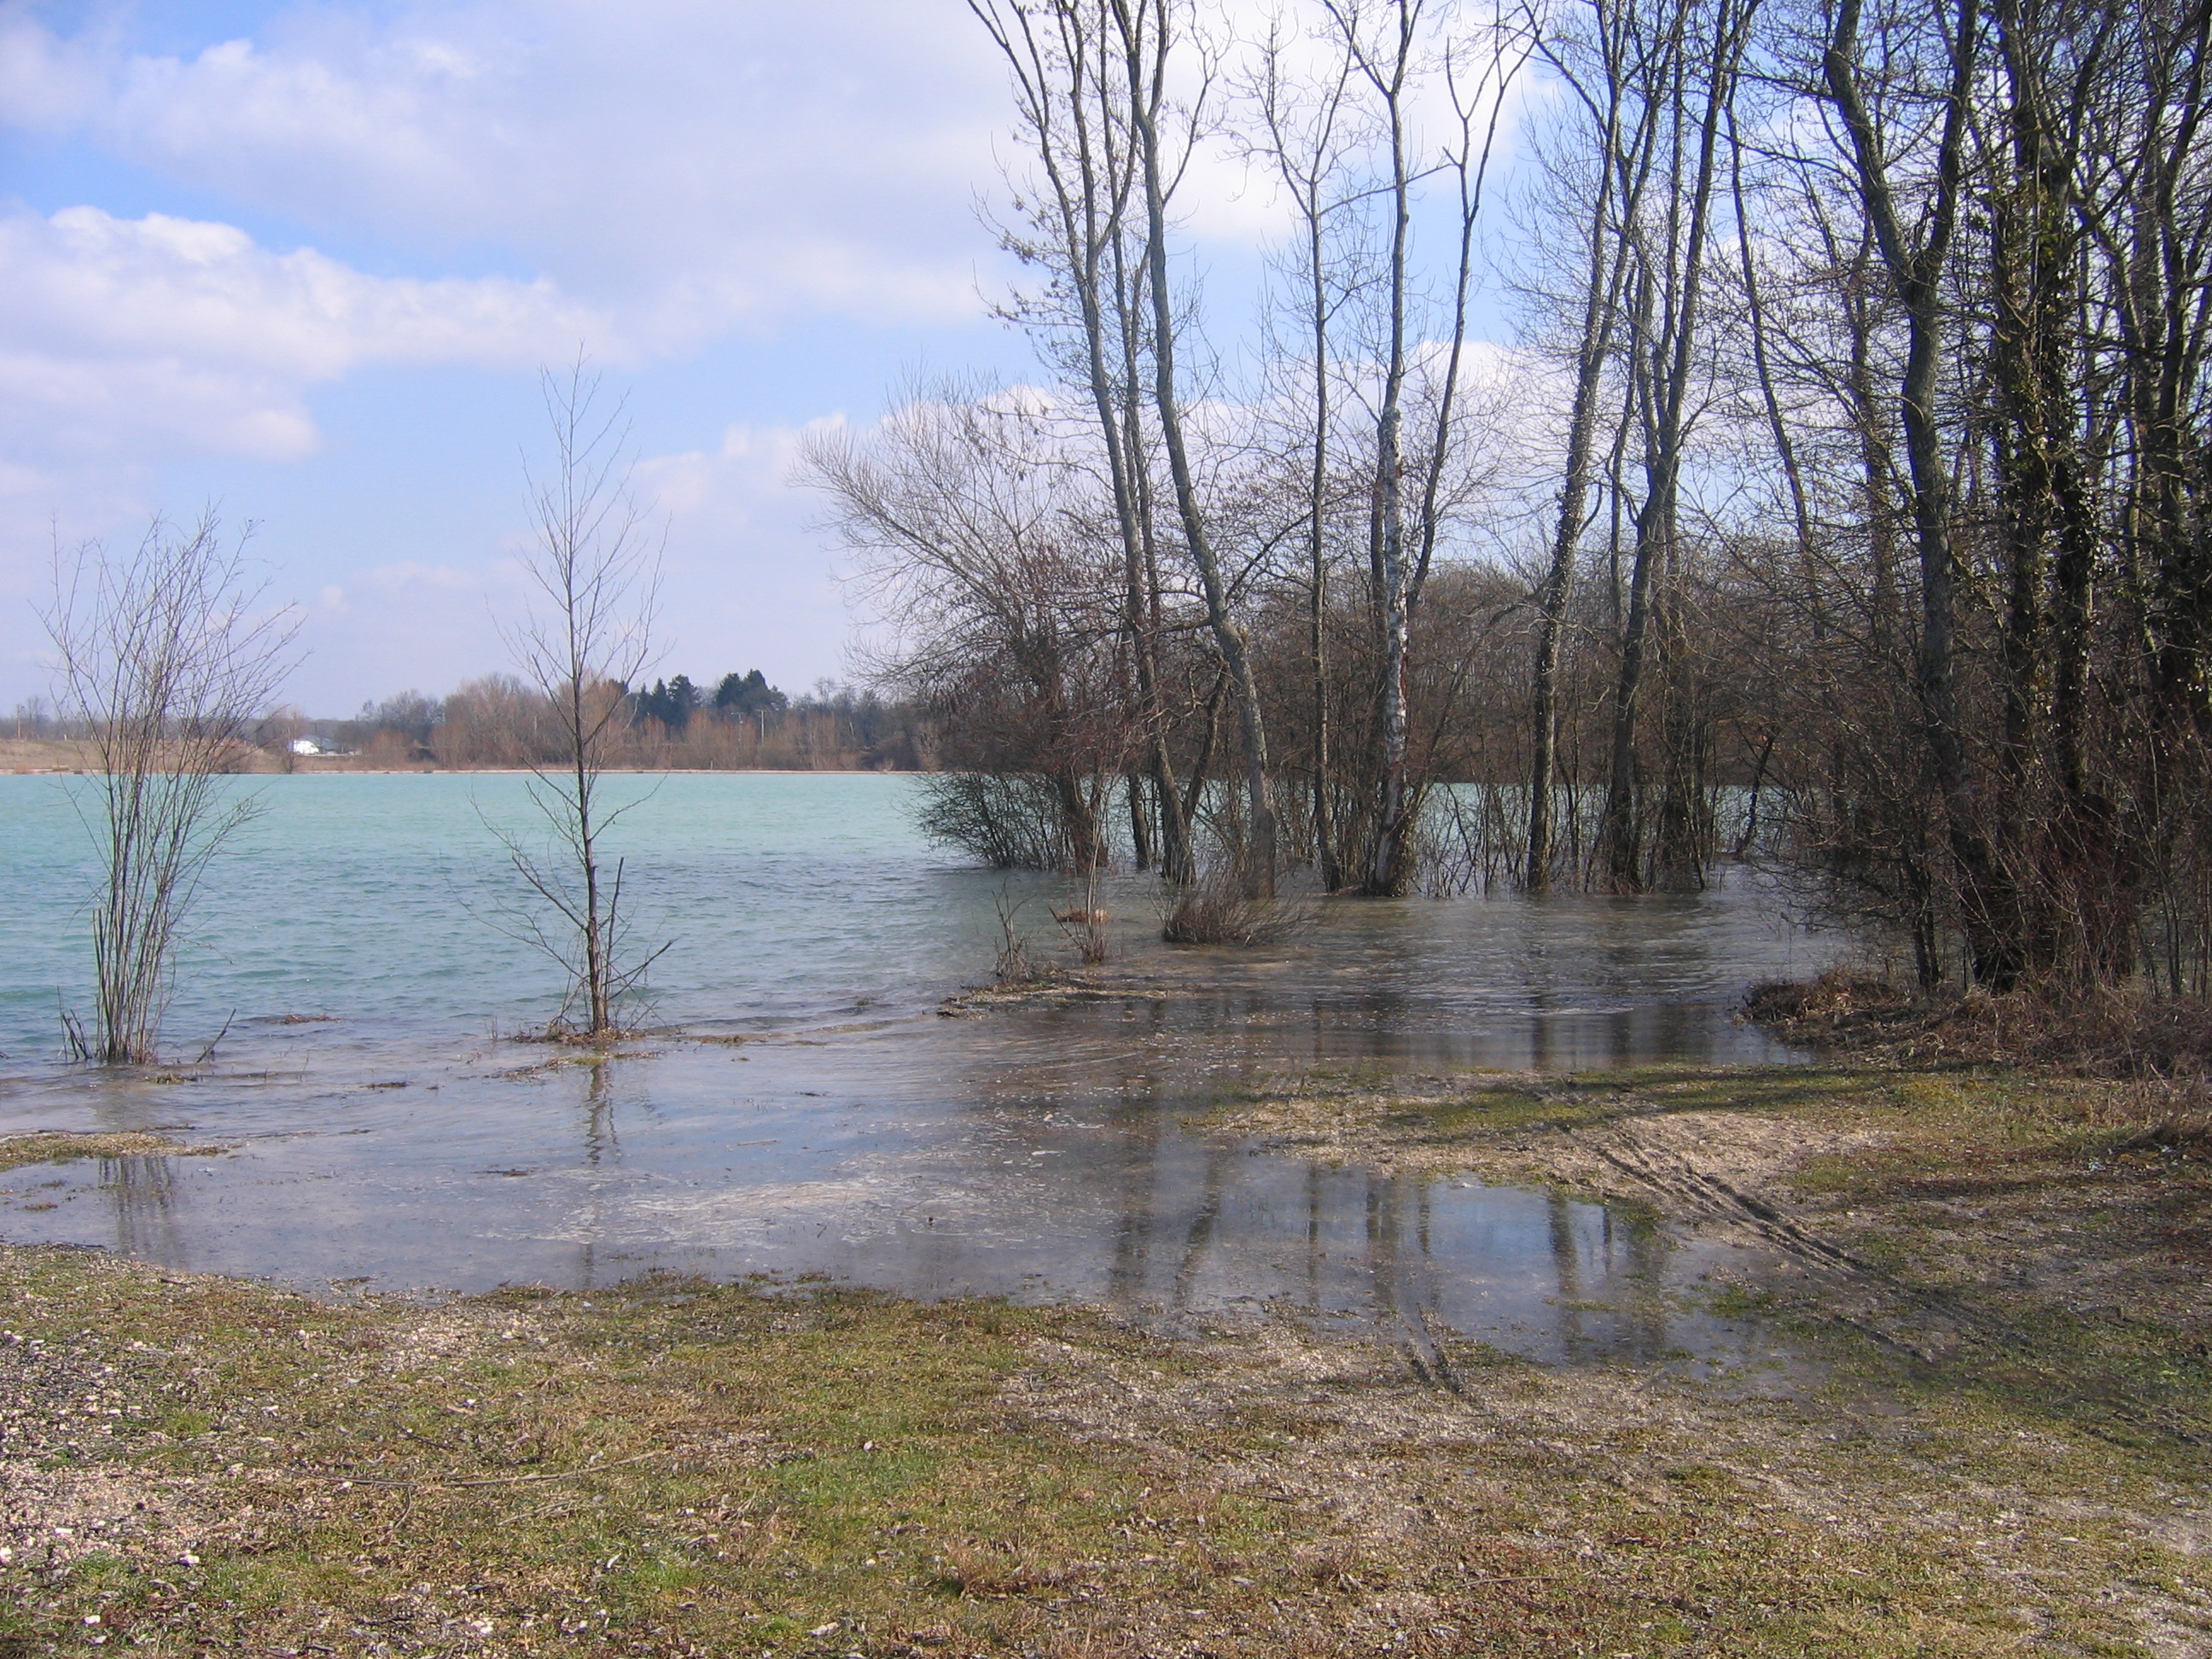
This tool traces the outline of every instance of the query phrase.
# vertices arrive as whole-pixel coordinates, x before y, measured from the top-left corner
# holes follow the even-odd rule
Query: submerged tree
[[[529,477],[535,548],[523,567],[538,595],[525,619],[505,635],[523,677],[553,709],[556,758],[530,765],[529,794],[550,836],[551,850],[542,855],[514,832],[498,831],[517,872],[551,914],[528,911],[514,918],[514,933],[560,962],[569,975],[568,1009],[582,1012],[586,1034],[600,1038],[616,1031],[618,1004],[639,988],[653,961],[668,946],[629,950],[622,860],[603,868],[601,838],[635,799],[611,804],[602,797],[603,775],[626,720],[627,685],[641,676],[652,658],[651,634],[659,574],[659,550],[629,489],[622,404],[600,415],[599,378],[580,358],[568,371],[540,377],[554,446],[550,472]]]
[[[1040,277],[1006,307],[1042,348],[1054,489],[1020,532],[1084,556],[1024,563],[996,526],[965,518],[963,563],[992,588],[962,605],[1054,619],[1054,650],[1083,664],[1047,697],[1052,731],[1084,733],[1054,787],[1099,825],[1085,787],[1127,787],[1133,862],[1174,869],[1182,832],[1262,888],[1276,866],[1307,863],[1327,889],[1383,894],[1435,884],[1438,829],[1460,870],[1541,888],[1695,889],[1731,857],[1774,860],[1827,917],[1899,928],[1923,983],[2125,980],[2154,960],[2168,990],[2212,980],[2212,9],[2167,0],[1285,0],[1255,29],[1194,0],[973,0],[1011,70],[1019,142],[1006,245]],[[1007,817],[994,855],[1034,857],[1036,744],[959,744],[989,721],[1024,739],[1048,726],[966,694],[941,704],[940,757],[994,775],[957,790],[963,823]],[[1224,159],[1257,164],[1284,209],[1265,283],[1201,295],[1186,257]],[[1513,145],[1522,235],[1477,234],[1495,134]],[[1470,338],[1469,296],[1500,281],[1524,301],[1522,348]]]
[[[105,865],[93,924],[98,1001],[92,1030],[64,1016],[74,1055],[109,1064],[145,1064],[156,1058],[161,1021],[173,984],[176,945],[211,862],[257,809],[253,797],[238,793],[224,776],[239,769],[253,725],[294,664],[295,613],[262,605],[264,589],[249,580],[242,536],[226,543],[211,511],[185,529],[156,517],[132,556],[114,559],[96,542],[56,561],[53,604],[43,617],[59,660],[59,708],[65,723],[82,727],[96,760],[92,808],[83,811]]]

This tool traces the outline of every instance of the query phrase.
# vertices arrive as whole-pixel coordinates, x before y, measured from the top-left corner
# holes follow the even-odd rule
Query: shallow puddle
[[[182,1268],[269,1276],[306,1288],[477,1289],[525,1281],[589,1289],[659,1268],[723,1276],[817,1274],[906,1295],[994,1294],[1103,1303],[1157,1319],[1261,1309],[1427,1346],[1458,1335],[1544,1362],[1612,1358],[1754,1373],[1778,1358],[1762,1332],[1698,1310],[1698,1278],[1717,1264],[1705,1248],[1673,1243],[1643,1216],[1539,1192],[1316,1165],[1267,1147],[1208,1136],[1188,1121],[1216,1089],[1249,1076],[1245,1035],[1189,1044],[1140,1042],[1115,1004],[902,1024],[823,1040],[694,1046],[599,1064],[424,1069],[404,1086],[306,1090],[282,1080],[202,1080],[115,1091],[90,1115],[103,1127],[166,1126],[185,1139],[227,1145],[216,1156],[136,1158],[27,1167],[0,1176],[0,1225],[12,1240],[99,1245]],[[535,1061],[544,1051],[505,1046],[495,1060]],[[1113,1045],[1116,1064],[1084,1052]]]

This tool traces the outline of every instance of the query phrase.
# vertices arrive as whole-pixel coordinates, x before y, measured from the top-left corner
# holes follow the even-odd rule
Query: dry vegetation
[[[2143,1099],[2206,1098],[2212,1075],[2212,1005],[2196,997],[2162,996],[2140,981],[2119,987],[2042,985],[2002,995],[1977,991],[1960,999],[1930,1000],[1909,995],[1880,981],[1834,972],[1809,981],[1779,982],[1755,987],[1747,1000],[1747,1016],[1791,1040],[1836,1049],[1857,1058],[1910,1065],[1962,1061],[2052,1067],[2092,1078],[2136,1079]]]
[[[2139,1083],[1953,1066],[1950,1069],[1742,1069],[1566,1078],[1307,1078],[1222,1106],[1213,1125],[1328,1159],[1421,1174],[1469,1169],[1497,1181],[1540,1182],[1653,1208],[1675,1231],[1752,1243],[1783,1266],[1783,1278],[1753,1290],[1753,1301],[1813,1330],[1850,1329],[1911,1366],[1916,1386],[2002,1398],[2121,1440],[2170,1437],[2173,1469],[2201,1475],[2212,1425],[2203,1398],[2212,1322],[2212,1170],[2201,1143],[2165,1135],[2166,1102]]]
[[[0,1139],[0,1171],[33,1164],[63,1162],[88,1158],[106,1158],[167,1154],[185,1156],[204,1155],[219,1149],[210,1146],[189,1145],[144,1130],[107,1133],[37,1132]]]

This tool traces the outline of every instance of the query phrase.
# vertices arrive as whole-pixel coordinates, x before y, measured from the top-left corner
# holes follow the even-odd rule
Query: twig
[[[218,1046],[226,1036],[235,1018],[237,1010],[234,1009],[227,1018],[223,1025],[214,1038],[201,1052],[193,1063],[197,1065],[207,1063],[213,1057]]]
[[[92,1048],[84,1033],[82,1023],[63,1000],[61,992],[57,988],[58,1008],[71,1059],[79,1061],[89,1060],[93,1056]]]
[[[613,1462],[564,1472],[442,1480],[392,1480],[365,1477],[290,1472],[295,1479],[325,1481],[338,1485],[401,1489],[455,1488],[478,1487],[512,1484],[551,1482],[581,1477],[672,1454],[666,1449],[656,1449]]]

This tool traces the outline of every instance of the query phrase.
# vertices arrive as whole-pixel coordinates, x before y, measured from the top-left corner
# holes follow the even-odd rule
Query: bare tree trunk
[[[1742,176],[1743,147],[1733,105],[1726,112],[1729,149],[1731,208],[1737,232],[1739,257],[1753,373],[1770,437],[1788,491],[1799,559],[1811,557],[1814,538],[1812,511],[1803,471],[1786,416],[1780,403],[1769,347],[1769,331]]]
[[[1649,305],[1639,305],[1639,359],[1648,356],[1646,493],[1635,517],[1636,540],[1630,603],[1616,694],[1612,763],[1604,819],[1607,876],[1615,891],[1638,891],[1644,883],[1638,836],[1634,749],[1653,584],[1678,556],[1679,506],[1688,398],[1699,335],[1700,306],[1720,131],[1732,100],[1746,33],[1759,0],[1721,0],[1713,13],[1708,61],[1701,65],[1703,107],[1698,118],[1695,167],[1687,203],[1680,202],[1680,137],[1671,141],[1670,172],[1678,194],[1673,209],[1686,215],[1678,229],[1670,223],[1664,266],[1645,279],[1665,292],[1666,319],[1656,336],[1648,328]],[[1689,64],[1685,56],[1680,69],[1665,70],[1675,122],[1686,118]]]
[[[1171,0],[1111,0],[1127,63],[1127,91],[1139,153],[1153,327],[1154,399],[1188,551],[1200,574],[1209,628],[1229,677],[1239,718],[1249,818],[1242,886],[1248,897],[1273,896],[1276,873],[1276,839],[1264,714],[1244,630],[1231,612],[1230,593],[1212,543],[1182,427],[1175,355],[1175,326],[1166,248],[1168,196],[1159,130],[1167,60],[1171,44]]]
[[[1330,219],[1350,204],[1329,197],[1349,143],[1343,136],[1350,57],[1342,56],[1309,111],[1298,108],[1282,76],[1285,49],[1279,34],[1271,33],[1266,45],[1261,103],[1271,160],[1296,205],[1302,239],[1304,345],[1310,359],[1309,447],[1303,478],[1308,683],[1310,695],[1310,793],[1316,868],[1323,890],[1334,892],[1345,884],[1334,799],[1334,718],[1328,635],[1330,592],[1328,524],[1330,502],[1331,423],[1334,416],[1332,325],[1341,299],[1331,297]]]
[[[1140,558],[1132,580],[1131,599],[1141,632],[1142,662],[1151,686],[1146,694],[1150,720],[1148,758],[1160,815],[1163,875],[1170,884],[1185,884],[1197,878],[1189,819],[1179,792],[1170,738],[1168,712],[1159,683],[1158,642],[1165,635],[1158,541],[1158,509],[1143,420],[1144,259],[1127,259],[1130,241],[1124,236],[1112,245],[1115,329],[1122,351],[1119,391],[1125,473],[1132,487]]]
[[[1395,27],[1387,58],[1377,64],[1363,51],[1357,28],[1336,5],[1330,6],[1382,103],[1389,149],[1389,178],[1386,191],[1390,218],[1385,289],[1387,340],[1376,441],[1375,568],[1379,574],[1381,778],[1378,807],[1360,890],[1371,896],[1390,896],[1401,888],[1407,784],[1410,571],[1407,565],[1404,518],[1404,471],[1401,447],[1407,349],[1407,264],[1412,181],[1404,100],[1418,35],[1421,0],[1395,0]]]
[[[1137,691],[1134,725],[1161,800],[1163,872],[1171,882],[1192,878],[1188,834],[1180,810],[1159,692],[1151,589],[1151,508],[1144,445],[1131,390],[1138,353],[1138,296],[1130,290],[1144,278],[1123,258],[1129,234],[1126,214],[1135,184],[1135,158],[1113,76],[1105,10],[1073,0],[1035,8],[972,0],[969,6],[1010,64],[1030,137],[1052,197],[1053,264],[1065,274],[1077,308],[1085,386],[1098,424],[1124,561],[1124,620]]]
[[[1558,776],[1558,680],[1567,607],[1573,591],[1577,546],[1587,524],[1601,398],[1628,261],[1612,214],[1616,177],[1624,173],[1631,187],[1626,219],[1632,219],[1648,169],[1648,145],[1639,138],[1635,149],[1646,161],[1621,162],[1621,118],[1625,91],[1620,46],[1601,13],[1601,88],[1577,88],[1585,104],[1599,113],[1596,191],[1589,205],[1583,313],[1575,349],[1575,381],[1570,406],[1562,477],[1546,574],[1537,593],[1538,631],[1531,685],[1534,753],[1527,836],[1525,881],[1531,891],[1547,891],[1556,856],[1553,812]]]
[[[1861,91],[1858,32],[1862,0],[1841,0],[1822,64],[1824,82],[1848,130],[1856,187],[1908,325],[1907,360],[1899,395],[1920,565],[1922,613],[1915,680],[1935,791],[1944,805],[1950,847],[1961,874],[1967,927],[1979,977],[2002,989],[2015,981],[2022,966],[2012,896],[1983,829],[1968,766],[1955,686],[1958,558],[1953,542],[1950,474],[1935,400],[1944,344],[1942,283],[1949,263],[1965,179],[1969,94],[1979,67],[1980,0],[1960,0],[1948,33],[1952,70],[1928,204],[1917,246],[1904,228],[1880,133]]]
[[[1123,781],[1128,813],[1132,848],[1132,869],[1140,873],[1150,869],[1154,860],[1152,829],[1144,795],[1141,774],[1133,770],[1124,775]]]

